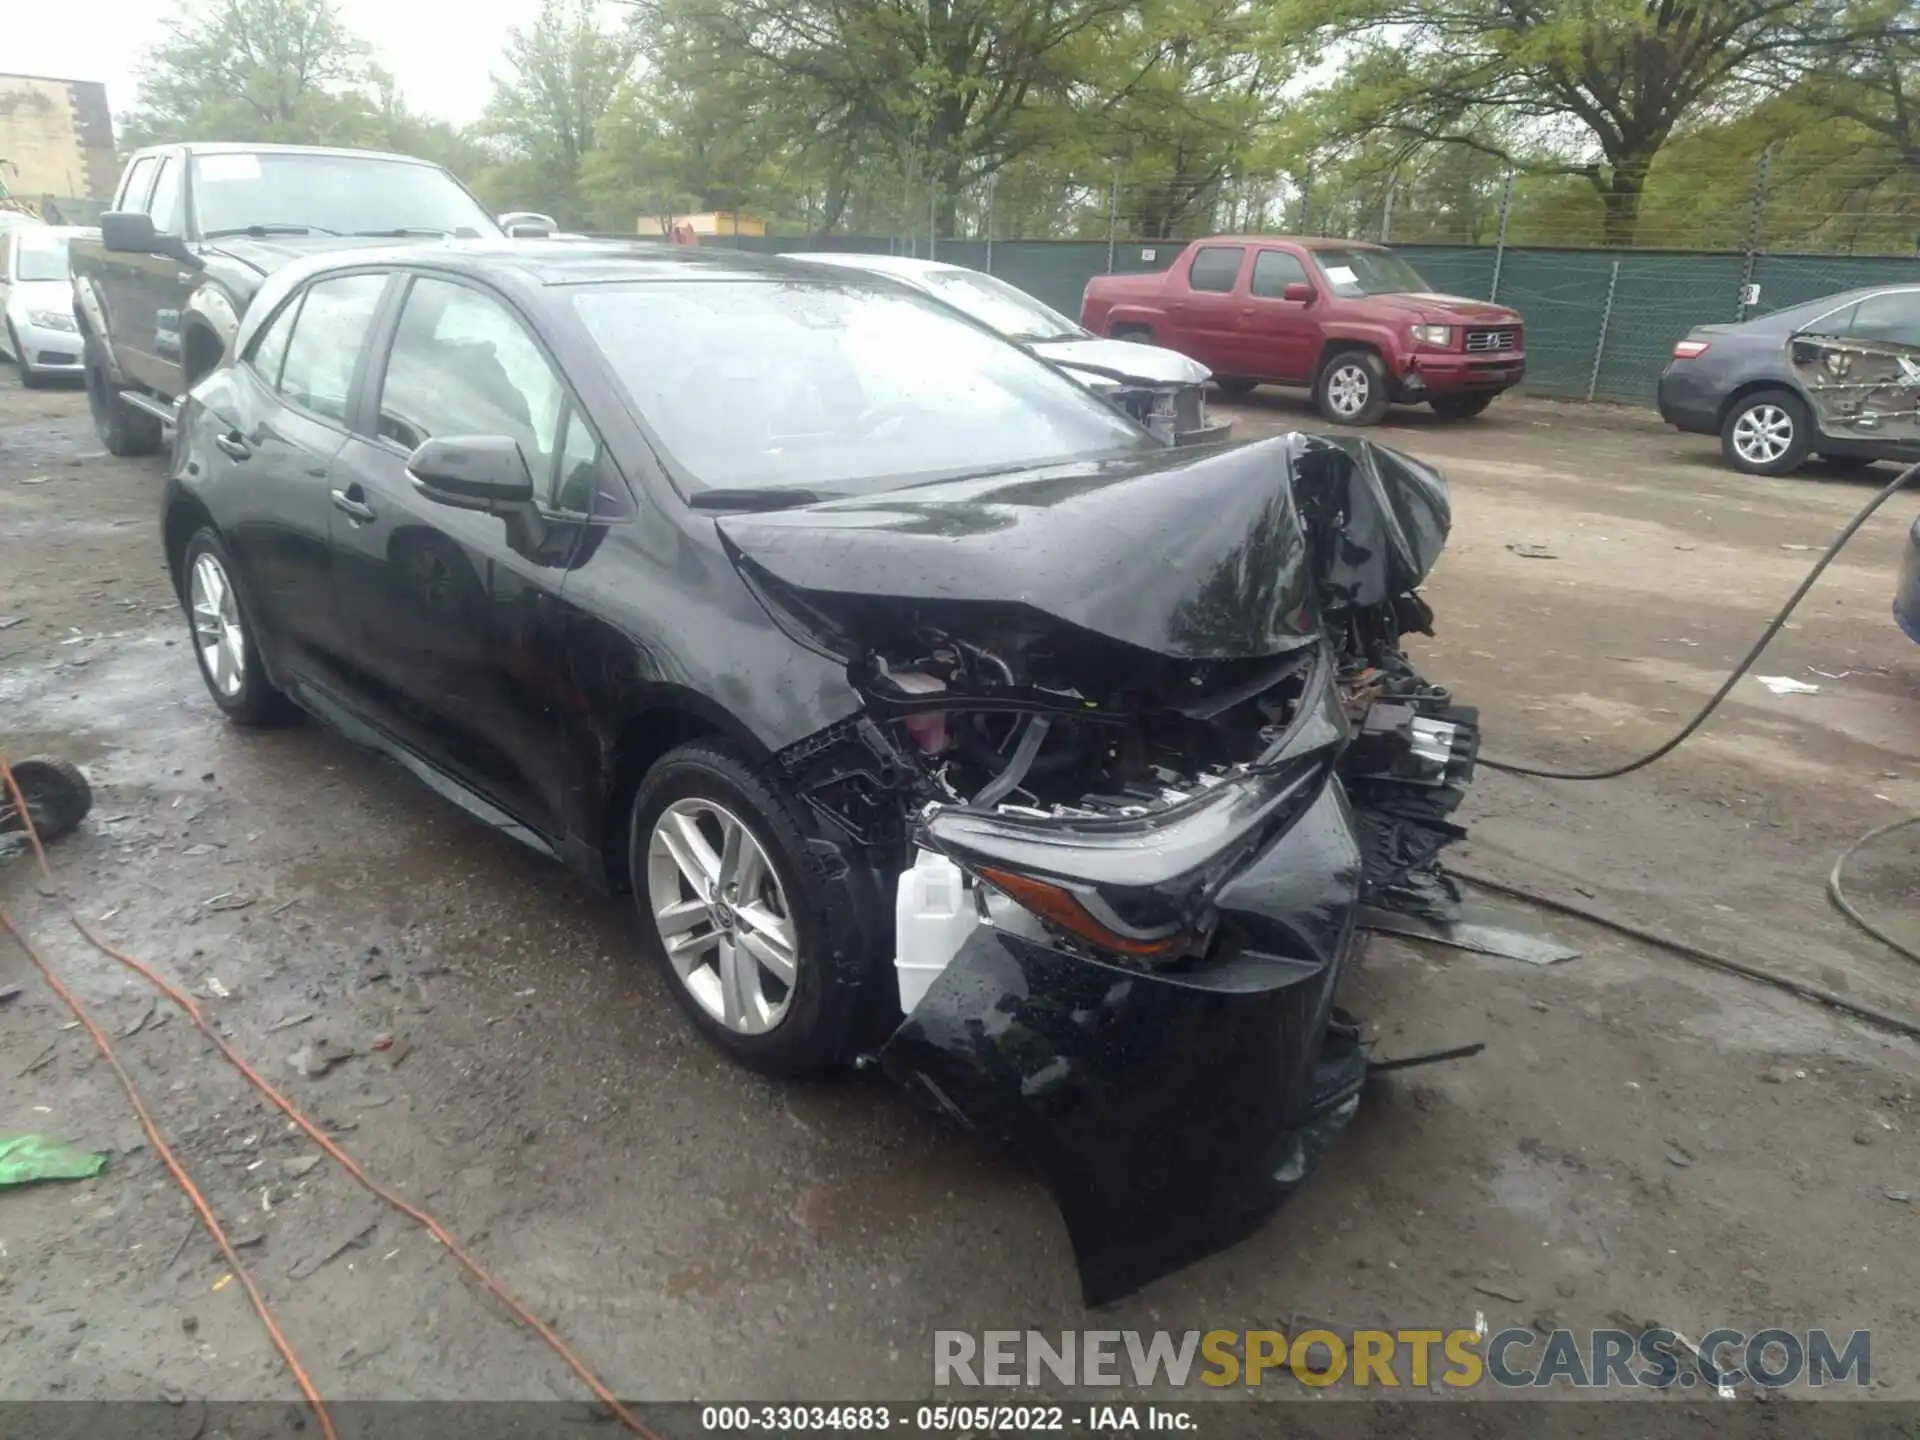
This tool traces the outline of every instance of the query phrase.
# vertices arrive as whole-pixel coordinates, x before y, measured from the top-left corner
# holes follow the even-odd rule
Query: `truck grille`
[[[1516,348],[1519,332],[1515,329],[1498,329],[1494,330],[1467,330],[1465,340],[1466,352],[1489,352],[1504,351]]]

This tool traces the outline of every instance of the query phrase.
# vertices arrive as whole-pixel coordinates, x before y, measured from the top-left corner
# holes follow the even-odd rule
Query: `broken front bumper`
[[[1356,1109],[1366,1065],[1355,1034],[1330,1020],[1333,994],[1353,942],[1362,868],[1351,809],[1337,780],[1329,778],[1285,831],[1252,852],[1214,894],[1221,924],[1208,959],[1183,973],[1105,961],[988,925],[976,930],[880,1052],[882,1067],[962,1125],[1007,1139],[1039,1171],[1065,1218],[1087,1304],[1103,1304],[1247,1236],[1293,1191]]]

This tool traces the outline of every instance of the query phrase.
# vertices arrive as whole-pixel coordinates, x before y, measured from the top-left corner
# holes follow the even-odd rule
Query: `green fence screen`
[[[1524,389],[1546,395],[1652,404],[1657,379],[1675,344],[1694,326],[1738,319],[1742,283],[1758,284],[1761,298],[1748,315],[1775,310],[1842,290],[1887,283],[1920,283],[1920,258],[1775,255],[1657,251],[1407,245],[1397,247],[1437,291],[1499,301],[1521,312],[1527,328],[1528,371]],[[994,241],[941,241],[937,258],[997,274],[1070,316],[1078,316],[1083,287],[1095,275],[1161,270],[1183,249],[1183,242]],[[770,237],[708,242],[767,252],[806,248],[889,254],[899,248],[888,238],[837,236],[818,241]]]

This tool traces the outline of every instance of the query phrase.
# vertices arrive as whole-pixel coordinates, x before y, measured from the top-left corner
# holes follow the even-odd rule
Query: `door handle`
[[[251,447],[237,429],[225,433],[216,435],[213,442],[218,449],[231,458],[237,461],[249,458],[251,454]]]
[[[332,504],[357,524],[371,523],[376,517],[375,511],[358,496],[360,487],[356,484],[345,489],[332,489],[331,494]]]

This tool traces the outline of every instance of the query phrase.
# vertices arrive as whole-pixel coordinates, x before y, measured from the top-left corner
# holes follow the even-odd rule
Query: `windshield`
[[[474,238],[501,233],[490,215],[444,171],[430,165],[359,155],[265,152],[196,155],[193,160],[193,199],[200,234],[238,233],[254,226],[343,234],[420,230]]]
[[[975,474],[1160,447],[1147,434],[1054,369],[918,296],[758,279],[592,286],[576,292],[572,304],[644,421],[695,489],[795,487],[833,495],[934,477]]]
[[[28,233],[21,235],[17,241],[15,279],[21,282],[61,281],[69,279],[68,240],[66,236],[47,236]]]
[[[925,271],[916,278],[937,297],[1011,339],[1027,343],[1085,337],[1082,328],[1024,292],[1003,281],[981,273],[955,269]]]
[[[1367,249],[1320,249],[1312,252],[1334,294],[1347,297],[1403,293],[1430,293],[1430,286],[1413,267],[1392,252]]]

